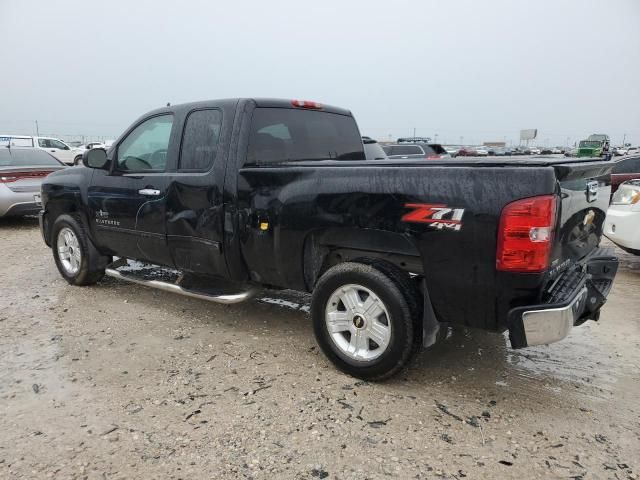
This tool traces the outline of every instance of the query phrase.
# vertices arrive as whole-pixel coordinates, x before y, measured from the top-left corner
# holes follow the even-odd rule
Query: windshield
[[[601,146],[601,142],[597,141],[581,141],[579,145],[581,149],[582,148],[598,148]]]

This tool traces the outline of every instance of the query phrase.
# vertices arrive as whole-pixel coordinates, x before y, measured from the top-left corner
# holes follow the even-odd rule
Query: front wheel
[[[84,227],[79,220],[69,215],[62,215],[55,220],[52,230],[52,247],[54,259],[59,272],[66,281],[73,285],[90,285],[99,281],[104,275],[109,258],[99,254],[87,236]]]
[[[415,350],[416,320],[408,299],[397,282],[374,264],[348,262],[331,267],[319,280],[313,293],[311,311],[316,340],[327,357],[341,370],[356,377],[368,380],[379,380],[392,376],[403,368]]]
[[[73,165],[74,164],[76,166],[80,165],[82,162],[82,156],[76,156],[74,159]]]

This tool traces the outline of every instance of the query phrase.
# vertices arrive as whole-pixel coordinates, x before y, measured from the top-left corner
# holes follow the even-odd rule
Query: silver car
[[[37,214],[40,210],[39,199],[42,180],[50,173],[65,168],[64,164],[48,153],[42,150],[33,148],[14,148],[0,147],[0,217],[31,215]]]

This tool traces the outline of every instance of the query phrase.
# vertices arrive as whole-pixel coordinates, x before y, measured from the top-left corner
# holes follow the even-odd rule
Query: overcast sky
[[[633,144],[640,144],[640,0],[579,0],[319,1],[284,0],[228,2],[175,0],[89,2],[85,0],[0,0],[0,133],[32,134],[38,119],[41,133],[117,137],[139,114],[165,104],[226,97],[255,96],[310,99],[351,109],[365,134],[384,140],[415,133],[450,143],[504,140],[517,142],[519,129],[539,128],[538,144],[560,145],[584,138],[591,133],[609,133],[615,144],[622,142],[623,133]]]

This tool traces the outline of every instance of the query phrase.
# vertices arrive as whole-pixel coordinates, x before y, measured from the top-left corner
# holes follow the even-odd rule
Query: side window
[[[48,139],[44,139],[40,138],[38,140],[39,147],[42,148],[52,148]]]
[[[162,115],[148,119],[136,127],[119,145],[117,151],[117,169],[121,171],[130,172],[159,171],[165,170],[167,157],[167,153],[173,121],[173,115]]]
[[[67,149],[67,146],[59,140],[52,139],[48,141],[50,142],[52,148],[56,148],[64,150],[65,149]]]
[[[212,109],[210,110],[200,110],[192,112],[188,115],[185,125],[180,155],[179,166],[179,170],[198,171],[205,171],[212,167],[215,160],[220,132],[222,116],[221,111]]]

